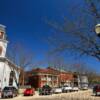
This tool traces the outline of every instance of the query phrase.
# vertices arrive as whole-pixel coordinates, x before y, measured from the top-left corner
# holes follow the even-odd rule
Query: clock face
[[[1,32],[0,33],[0,39],[4,38],[3,37],[3,34],[5,33]]]
[[[2,46],[0,46],[0,56],[2,53]]]

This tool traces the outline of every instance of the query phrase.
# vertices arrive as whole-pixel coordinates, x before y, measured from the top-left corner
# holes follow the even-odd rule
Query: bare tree
[[[76,53],[77,51],[77,54],[84,55],[84,54],[90,56],[97,58],[99,61],[100,59],[100,40],[96,35],[94,30],[95,26],[97,23],[97,21],[100,21],[100,1],[98,0],[84,0],[84,2],[82,6],[78,5],[78,9],[77,7],[75,8],[73,7],[70,13],[71,13],[69,18],[69,16],[65,16],[63,22],[58,21],[58,22],[53,21],[49,21],[48,23],[54,30],[55,31],[48,39],[51,44],[54,44],[52,45],[52,49],[53,49],[51,53],[59,52],[60,53],[64,51],[70,51],[72,53]]]
[[[80,74],[85,74],[88,78],[89,84],[93,84],[94,82],[94,80],[98,82],[100,80],[96,80],[98,77],[99,76],[97,72],[95,72],[97,71],[91,68],[85,63],[81,63],[83,62],[79,63],[74,63],[72,67],[73,71],[76,72],[76,73],[82,75]]]
[[[14,43],[16,44],[12,44],[11,48],[9,49],[7,53],[7,57],[14,63],[18,66],[20,67],[20,75],[19,79],[21,82],[22,80],[21,85],[24,85],[25,81],[24,82],[25,76],[24,78],[25,72],[26,69],[30,69],[35,66],[36,62],[34,65],[34,61],[35,55],[31,52],[25,48],[25,47],[18,43]]]
[[[71,63],[70,65],[66,60],[66,59],[63,58],[65,57],[58,55],[53,54],[51,55],[46,56],[46,59],[48,66],[61,71],[61,70],[70,71],[76,71],[77,70],[78,73],[78,69],[75,68],[79,68],[74,66],[78,65],[76,63],[76,65]]]
[[[47,60],[49,67],[52,67],[56,69],[61,71],[62,70],[68,70],[69,68],[69,67],[65,60],[62,56],[56,55],[50,55],[52,56],[49,55],[47,59]]]

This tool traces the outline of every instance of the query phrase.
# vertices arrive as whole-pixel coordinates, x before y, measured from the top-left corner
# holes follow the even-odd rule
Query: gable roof
[[[7,64],[11,66],[9,67],[11,67],[16,70],[19,71],[21,69],[10,60],[5,57],[6,58],[0,57],[0,61],[3,62],[9,63]]]

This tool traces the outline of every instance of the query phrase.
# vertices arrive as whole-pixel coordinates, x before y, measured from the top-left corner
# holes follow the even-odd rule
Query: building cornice
[[[9,63],[7,64],[11,66],[9,67],[11,67],[18,71],[19,70],[20,70],[18,66],[12,62],[12,61],[5,57],[0,57],[0,61],[3,62]]]
[[[4,39],[0,39],[0,41],[7,43],[8,43],[8,41]]]

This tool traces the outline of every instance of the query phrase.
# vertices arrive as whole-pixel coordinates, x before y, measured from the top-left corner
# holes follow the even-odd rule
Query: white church
[[[6,32],[5,28],[7,28],[5,26],[0,24],[0,89],[2,89],[6,86],[15,86],[17,89],[18,87],[19,74],[19,70],[16,64],[15,64],[11,61],[8,59],[7,60],[6,53],[8,41],[6,39]]]

